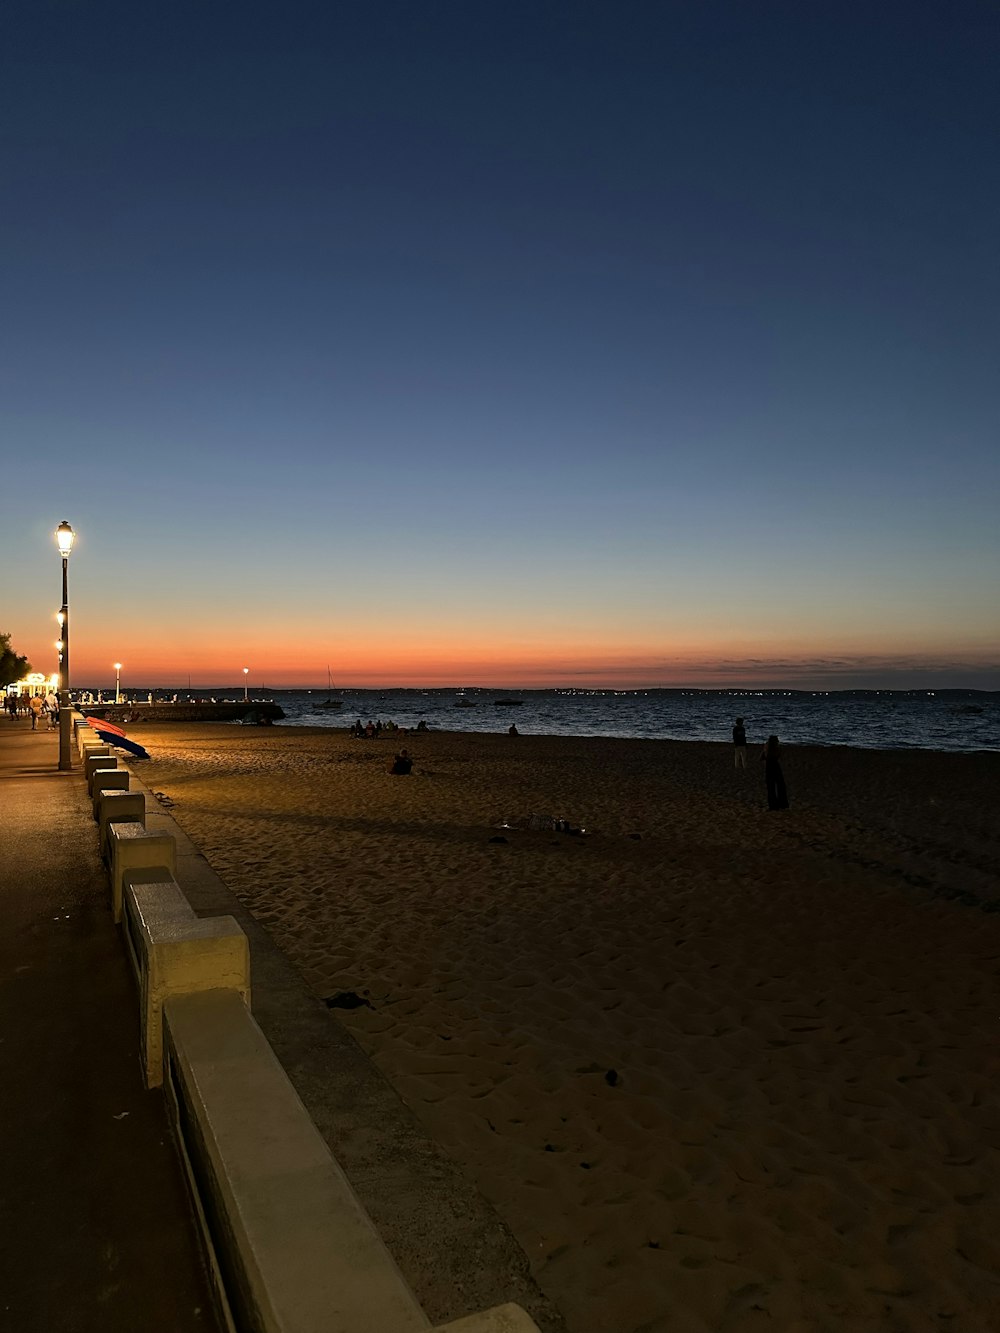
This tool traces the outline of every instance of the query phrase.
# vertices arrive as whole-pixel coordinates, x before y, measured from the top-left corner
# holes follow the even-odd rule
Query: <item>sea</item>
[[[735,717],[743,717],[751,745],[775,733],[785,744],[840,745],[874,749],[929,749],[941,751],[1000,750],[1000,691],[942,690],[847,690],[843,691],[651,689],[639,690],[587,689],[504,690],[496,689],[351,689],[335,691],[332,698],[341,701],[340,709],[323,708],[328,691],[281,690],[260,686],[250,691],[250,699],[274,701],[286,712],[282,725],[345,728],[358,721],[389,720],[412,729],[422,720],[433,730],[505,733],[513,722],[522,734],[621,737],[729,742]],[[243,700],[243,691],[221,693],[217,690],[177,692],[179,701],[192,697]],[[171,698],[171,691],[156,690],[155,698]]]

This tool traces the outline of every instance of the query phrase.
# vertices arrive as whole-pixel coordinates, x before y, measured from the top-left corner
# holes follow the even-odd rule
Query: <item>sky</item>
[[[1000,79],[1000,12],[993,3],[550,3],[546,0],[202,4],[181,0],[8,0],[0,13],[0,623],[37,669],[52,671],[61,574],[52,531],[65,519],[79,534],[69,565],[73,683],[140,685],[259,683],[363,685],[1000,687],[1000,356]]]

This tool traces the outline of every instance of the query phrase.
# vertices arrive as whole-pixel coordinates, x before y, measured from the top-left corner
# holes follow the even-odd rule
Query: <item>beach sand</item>
[[[436,1139],[469,1174],[521,1242],[538,1282],[564,1313],[571,1333],[791,1333],[1000,1329],[1000,1104],[997,1099],[1000,935],[1000,756],[793,748],[784,757],[792,810],[768,813],[755,749],[747,772],[735,771],[727,745],[445,733],[366,742],[327,730],[176,724],[129,728],[154,756],[140,773],[321,998],[353,992],[369,1003],[335,1011]],[[526,828],[531,815],[562,817],[585,835]],[[391,777],[388,763],[400,742],[415,755],[410,777]]]

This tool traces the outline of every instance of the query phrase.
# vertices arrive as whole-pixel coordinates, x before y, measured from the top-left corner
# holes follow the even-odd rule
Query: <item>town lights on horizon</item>
[[[243,671],[245,677],[244,696],[246,702],[248,699],[248,680],[249,668],[244,666]]]
[[[62,603],[58,618],[61,630],[60,647],[60,662],[61,692],[59,722],[59,770],[69,770],[72,766],[70,735],[70,634],[68,602],[68,559],[72,551],[76,535],[69,522],[63,520],[54,533],[62,562]]]

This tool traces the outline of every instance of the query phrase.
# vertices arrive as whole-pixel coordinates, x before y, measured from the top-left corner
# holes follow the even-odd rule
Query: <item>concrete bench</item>
[[[197,917],[177,883],[160,868],[124,871],[123,898],[125,940],[139,984],[143,1071],[147,1088],[163,1084],[162,1005],[168,997],[221,989],[234,991],[248,1005],[250,1001],[250,956],[248,939],[232,916]]]
[[[251,1328],[257,1333],[408,1333],[429,1328],[429,1323],[252,1016],[233,991],[218,990],[165,998],[163,1005],[164,1090],[228,1327]],[[433,1333],[539,1333],[536,1325],[520,1306],[510,1303],[439,1326]]]
[[[263,1333],[417,1333],[430,1325],[252,1016],[233,991],[211,991],[167,999],[164,1004],[164,1084],[177,1140],[187,1168],[220,1297],[231,1314],[233,1326]]]
[[[141,822],[113,822],[109,826],[109,855],[111,887],[111,901],[113,920],[117,923],[122,920],[123,883],[125,874],[130,871],[155,869],[162,872],[160,879],[176,878],[176,843],[170,834],[148,834]],[[118,794],[109,792],[102,800],[102,820],[103,816],[103,804]]]
[[[118,769],[118,757],[111,753],[101,754],[95,754],[89,751],[83,761],[84,774],[87,780],[88,794],[93,795],[93,773],[99,769]]]
[[[112,824],[120,822],[133,822],[145,825],[145,795],[141,792],[110,790],[102,794],[98,806],[99,846],[101,858],[110,863],[109,838],[109,831]]]
[[[94,733],[88,729],[87,735],[81,732],[77,744],[78,752],[82,760],[89,753],[110,755],[111,748]]]
[[[130,776],[128,770],[116,768],[97,768],[91,780],[91,788],[94,819],[97,820],[99,816],[100,799],[105,791],[113,791],[120,792],[129,790]]]

